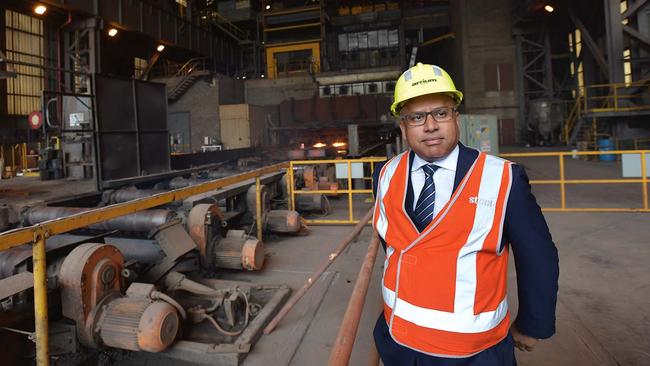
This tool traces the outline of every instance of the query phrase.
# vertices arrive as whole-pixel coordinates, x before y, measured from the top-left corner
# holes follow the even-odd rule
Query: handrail
[[[193,70],[205,70],[205,58],[201,57],[193,58],[185,62],[179,69],[174,76],[177,77],[190,74]],[[197,68],[198,65],[201,68]]]
[[[648,180],[646,168],[646,156],[650,154],[650,150],[611,150],[609,151],[587,151],[555,152],[523,153],[513,153],[501,154],[498,156],[506,158],[527,157],[557,157],[559,165],[559,173],[560,179],[530,180],[530,185],[541,184],[551,184],[560,186],[561,207],[542,207],[542,211],[557,212],[650,212],[648,200]],[[603,208],[599,207],[579,208],[566,207],[566,191],[565,189],[567,184],[638,184],[640,183],[642,187],[642,207],[624,208]],[[622,155],[625,154],[640,154],[641,176],[639,179],[630,178],[622,179],[565,179],[565,166],[564,161],[567,156],[612,155]]]
[[[370,176],[374,171],[374,164],[380,162],[385,161],[387,157],[367,157],[358,159],[335,159],[313,160],[297,160],[289,162],[289,185],[290,209],[295,210],[295,201],[296,195],[331,194],[348,194],[348,220],[342,220],[332,219],[328,220],[324,219],[304,220],[309,224],[324,224],[328,225],[355,224],[360,222],[354,218],[353,211],[353,194],[372,194],[372,189],[352,189],[353,180],[352,175],[352,164],[359,164],[370,163]],[[300,165],[317,165],[320,164],[347,164],[347,189],[311,190],[295,190],[295,181],[293,171],[295,166]],[[371,180],[373,178],[366,178]]]
[[[337,337],[328,362],[328,366],[347,366],[350,359],[366,297],[368,290],[380,242],[377,232],[373,231],[372,239],[368,247],[367,252],[358,275],[339,330]]]
[[[288,168],[289,164],[285,162],[244,173],[211,181],[194,186],[178,189],[144,198],[87,211],[62,218],[47,221],[28,227],[13,230],[0,234],[0,252],[27,243],[33,243],[34,291],[36,356],[37,366],[49,366],[48,319],[46,257],[46,239],[50,236],[67,232],[100,222],[146,209],[158,206],[250,179],[257,178],[262,175]],[[256,184],[259,191],[259,180],[256,180]],[[259,226],[260,219],[258,216],[257,221]],[[260,202],[259,198],[255,201]]]

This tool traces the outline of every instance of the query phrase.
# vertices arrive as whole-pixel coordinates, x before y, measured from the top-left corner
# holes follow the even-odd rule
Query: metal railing
[[[650,79],[645,79],[637,81],[625,83],[599,84],[590,85],[584,87],[583,107],[582,109],[583,113],[623,112],[650,110]]]
[[[27,173],[28,169],[28,151],[26,142],[19,144],[9,145],[6,149],[4,145],[0,145],[0,158],[3,162],[2,171],[0,171],[0,177],[4,175],[5,171],[4,171],[8,166],[11,173],[11,177],[15,176],[19,172]],[[7,154],[5,154],[5,150],[9,150]]]
[[[295,210],[296,204],[296,195],[312,195],[317,194],[336,195],[347,194],[348,198],[348,219],[317,219],[305,220],[309,224],[328,224],[332,225],[351,224],[355,224],[360,221],[354,218],[354,211],[353,194],[368,194],[372,195],[372,189],[353,189],[353,180],[361,179],[372,182],[372,176],[375,164],[386,160],[386,157],[369,157],[357,159],[340,159],[318,160],[301,160],[289,162],[288,187],[288,194],[290,198],[290,202],[289,206],[291,210]],[[347,188],[323,190],[319,189],[313,190],[296,190],[294,170],[296,166],[305,165],[318,165],[320,164],[345,164],[347,167],[347,175],[344,179],[347,183]],[[353,164],[369,164],[369,176],[365,176],[358,178],[353,178]],[[364,172],[366,171],[364,166]]]
[[[148,197],[110,206],[98,208],[62,218],[43,222],[32,226],[13,230],[0,234],[0,252],[21,245],[31,243],[33,247],[35,326],[36,358],[38,366],[49,366],[48,336],[48,314],[46,260],[46,242],[47,238],[54,235],[61,234],[107,220],[177,201],[195,195],[231,185],[251,179],[256,179],[256,219],[258,240],[261,239],[262,220],[261,215],[261,194],[260,177],[266,174],[278,172],[289,167],[287,163],[277,164],[236,175],[211,181],[197,185],[165,192]]]
[[[552,152],[532,153],[515,153],[501,154],[500,157],[508,158],[558,157],[559,169],[559,179],[535,180],[530,180],[530,185],[559,185],[561,206],[559,207],[542,207],[542,211],[553,212],[650,212],[648,204],[648,180],[646,166],[646,155],[650,154],[650,150],[613,150],[609,151]],[[641,178],[609,179],[566,179],[565,158],[568,156],[572,157],[577,156],[623,155],[621,154],[640,154],[641,169]],[[626,208],[604,207],[593,207],[587,208],[567,207],[566,202],[566,185],[578,185],[579,184],[641,184],[642,188],[642,202],[641,207]]]

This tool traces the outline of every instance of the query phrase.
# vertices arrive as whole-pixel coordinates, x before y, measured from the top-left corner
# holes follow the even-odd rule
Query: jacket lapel
[[[464,145],[459,142],[459,153],[458,157],[456,173],[455,177],[454,182],[453,192],[455,192],[460,183],[478,156],[478,151],[474,149],[465,147]]]

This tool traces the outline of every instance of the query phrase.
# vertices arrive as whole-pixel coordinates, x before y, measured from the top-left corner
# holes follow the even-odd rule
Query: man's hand
[[[513,323],[510,329],[512,334],[514,342],[515,347],[522,351],[527,351],[529,352],[533,350],[535,346],[538,341],[538,339],[528,336],[520,332]]]

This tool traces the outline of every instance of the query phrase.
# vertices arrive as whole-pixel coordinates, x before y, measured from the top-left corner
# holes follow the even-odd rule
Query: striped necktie
[[[439,167],[432,164],[427,164],[422,167],[426,177],[424,185],[416,204],[414,212],[415,220],[414,222],[420,232],[422,232],[428,225],[431,221],[433,216],[435,199],[435,186],[433,176],[435,172]]]

